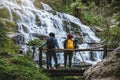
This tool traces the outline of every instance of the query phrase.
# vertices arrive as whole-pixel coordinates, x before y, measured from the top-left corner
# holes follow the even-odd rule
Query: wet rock
[[[86,70],[84,74],[85,78],[85,80],[120,80],[120,47],[119,47],[113,51],[100,62],[93,66],[87,70]]]
[[[100,32],[104,30],[99,27],[91,27],[91,29],[95,32]]]
[[[13,38],[15,44],[19,45],[20,44],[24,44],[25,42],[24,35],[21,33],[16,33]]]

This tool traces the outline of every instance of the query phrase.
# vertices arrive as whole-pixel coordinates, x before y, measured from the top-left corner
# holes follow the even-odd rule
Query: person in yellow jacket
[[[64,53],[64,66],[66,70],[67,60],[68,59],[69,59],[69,68],[71,68],[72,64],[73,50],[71,49],[74,49],[74,41],[72,39],[73,37],[70,33],[69,35],[68,33],[67,38],[64,42],[64,49],[68,49],[70,50],[65,50]],[[67,57],[68,57],[69,58],[67,58]]]

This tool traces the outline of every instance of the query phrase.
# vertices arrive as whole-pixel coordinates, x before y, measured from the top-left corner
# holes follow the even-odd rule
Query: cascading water
[[[43,6],[44,10],[40,9],[37,9],[34,5],[32,0],[20,0],[18,5],[18,1],[16,0],[0,0],[0,8],[2,8],[4,7],[8,9],[10,14],[10,20],[14,21],[13,20],[13,17],[12,12],[16,13],[19,17],[19,20],[16,22],[18,26],[18,31],[20,35],[21,33],[24,39],[22,45],[20,42],[19,44],[24,50],[25,51],[27,50],[27,46],[24,44],[28,42],[28,41],[33,39],[36,38],[36,35],[42,35],[46,36],[47,35],[51,32],[53,32],[56,34],[56,38],[57,38],[61,49],[62,47],[63,49],[63,42],[66,36],[67,33],[68,35],[67,31],[71,31],[75,28],[72,25],[72,24],[77,25],[77,31],[80,31],[86,35],[82,36],[83,40],[83,42],[100,42],[100,40],[99,38],[95,36],[94,32],[87,26],[81,23],[79,19],[71,15],[54,11],[52,9],[50,6],[41,2],[42,6]],[[79,52],[84,54],[80,54],[82,55],[85,62],[94,63],[94,62],[90,60],[90,57],[89,52]],[[96,62],[102,59],[102,54],[96,54],[97,52],[92,53],[94,54],[95,63]],[[90,45],[86,43],[81,43],[78,47],[83,49],[86,48],[90,48]],[[82,59],[80,55],[77,51],[75,58],[76,56],[76,58],[75,62],[79,62],[83,60]],[[58,59],[59,63],[63,63],[63,54],[59,54],[58,52]],[[79,34],[78,37],[80,37]],[[74,36],[76,36],[75,34]]]

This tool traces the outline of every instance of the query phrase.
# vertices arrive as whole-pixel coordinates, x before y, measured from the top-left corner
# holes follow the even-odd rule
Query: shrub
[[[42,73],[40,68],[35,66],[35,64],[29,59],[23,56],[13,56],[12,58],[12,56],[9,58],[1,58],[0,61],[0,80],[49,80],[49,79],[46,75]]]

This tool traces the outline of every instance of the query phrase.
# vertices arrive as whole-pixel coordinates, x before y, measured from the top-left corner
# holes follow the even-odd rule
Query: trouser
[[[69,57],[69,68],[71,68],[72,63],[73,51],[65,51],[64,54],[64,67],[66,68],[67,61],[67,57]]]
[[[54,50],[49,50],[48,52],[47,50],[47,54],[48,62],[47,60],[48,64],[47,62],[49,68],[52,68],[52,63],[51,60],[52,62],[52,57],[53,57],[55,64],[56,69],[58,64],[56,53]]]

